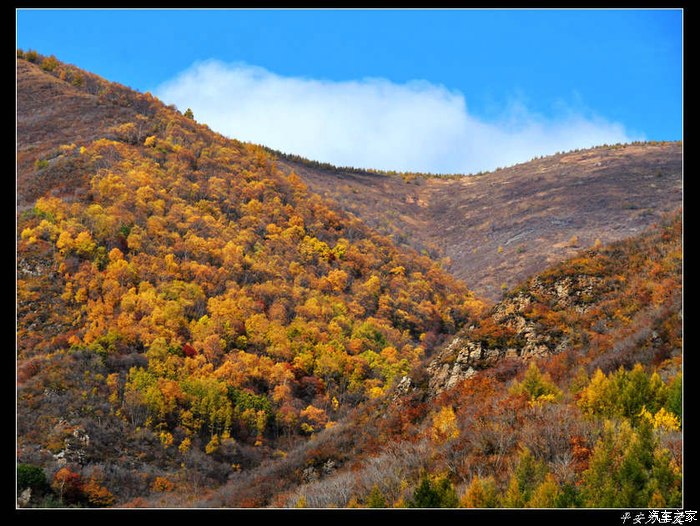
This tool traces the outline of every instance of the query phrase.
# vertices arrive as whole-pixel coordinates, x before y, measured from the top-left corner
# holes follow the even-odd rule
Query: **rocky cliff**
[[[506,358],[528,359],[559,353],[571,349],[580,352],[602,353],[612,351],[608,361],[614,364],[625,356],[644,351],[663,355],[680,351],[657,346],[659,331],[669,316],[678,318],[681,284],[680,275],[672,276],[671,271],[680,265],[680,237],[672,238],[669,233],[680,227],[680,214],[675,219],[637,238],[587,251],[529,280],[509,293],[478,321],[465,328],[437,353],[428,366],[430,392],[434,394],[447,389]]]

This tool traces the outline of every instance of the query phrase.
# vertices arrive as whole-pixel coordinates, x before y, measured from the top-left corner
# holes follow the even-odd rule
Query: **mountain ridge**
[[[479,294],[493,300],[499,299],[503,288],[510,288],[523,279],[599,241],[607,243],[635,235],[680,205],[682,200],[682,144],[673,142],[606,146],[556,154],[483,174],[445,177],[416,174],[388,175],[383,173],[324,169],[311,162],[311,170],[297,160],[281,162],[299,174],[312,190],[336,201],[342,209],[352,212],[400,244],[414,248],[442,261],[445,267]]]
[[[655,142],[607,146],[555,154],[491,172],[473,175],[445,176],[339,168],[268,149],[282,171],[299,175],[310,190],[332,200],[334,209],[351,213],[398,244],[430,256],[485,299],[497,301],[503,290],[599,241],[607,244],[636,234],[682,204],[682,142]],[[65,64],[67,83],[42,70],[43,91],[60,92],[64,102],[53,109],[53,119],[64,124],[55,128],[55,137],[40,149],[26,143],[18,149],[18,205],[22,208],[38,196],[48,181],[37,179],[33,164],[44,161],[52,162],[60,153],[62,131],[72,129],[77,137],[92,137],[96,129],[109,128],[108,138],[118,138],[118,127],[153,111],[155,99]],[[56,181],[47,183],[58,193],[84,192],[85,178],[77,178],[80,170],[62,171]],[[34,114],[41,115],[41,96],[27,100],[21,83],[18,87],[19,102]],[[18,132],[30,136],[46,132],[19,117]],[[19,60],[20,82],[27,76],[29,63]],[[80,113],[81,119],[68,125],[68,113]],[[146,129],[130,132],[143,141]],[[75,78],[84,79],[76,86]],[[224,137],[211,131],[212,136]]]

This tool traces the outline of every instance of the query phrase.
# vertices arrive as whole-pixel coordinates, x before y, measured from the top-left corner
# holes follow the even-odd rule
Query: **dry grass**
[[[449,270],[479,294],[494,300],[501,297],[502,283],[509,287],[588,246],[592,246],[597,238],[606,243],[635,235],[657,221],[661,215],[681,206],[682,148],[681,143],[655,143],[606,147],[555,155],[482,175],[458,177],[418,177],[405,181],[401,176],[326,170],[286,160],[281,163],[298,173],[312,190],[335,200],[341,208],[352,212],[371,226],[393,237],[396,242],[429,252],[432,257],[449,258]],[[569,241],[575,237],[577,242],[575,246]]]

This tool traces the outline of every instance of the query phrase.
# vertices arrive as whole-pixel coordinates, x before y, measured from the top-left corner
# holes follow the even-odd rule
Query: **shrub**
[[[367,499],[366,506],[369,508],[387,508],[387,503],[385,498],[378,486],[375,484],[372,489]]]
[[[460,500],[460,506],[466,508],[493,508],[498,507],[498,489],[493,477],[482,478],[475,476],[472,480],[469,486]]]
[[[435,477],[423,476],[420,481],[411,499],[407,505],[411,508],[456,508],[459,502],[452,484],[446,476],[439,476]]]
[[[99,484],[97,480],[92,478],[83,486],[83,491],[90,505],[96,507],[108,507],[113,505],[116,499],[107,488]]]
[[[156,477],[152,485],[152,490],[156,492],[171,492],[174,488],[174,484],[170,480],[165,477]]]
[[[84,82],[84,78],[82,74],[83,73],[77,72],[73,77],[71,81],[71,85],[78,87],[82,86]]]
[[[526,394],[530,401],[531,405],[535,405],[547,402],[552,402],[558,400],[561,396],[561,392],[558,388],[551,380],[548,374],[542,374],[536,364],[532,362],[528,369],[522,382],[515,382],[511,388],[511,393],[517,395],[522,394]]]
[[[80,475],[65,467],[59,470],[55,475],[51,486],[58,495],[60,500],[68,504],[73,504],[78,502],[84,497],[83,490],[84,484]]]
[[[19,464],[17,468],[17,489],[20,491],[29,488],[36,491],[43,491],[49,486],[45,475],[42,469],[37,466],[26,464]]]
[[[51,55],[43,60],[41,64],[41,68],[46,71],[51,72],[55,70],[58,66],[59,65],[58,61],[55,56]]]
[[[678,374],[669,387],[667,400],[665,406],[666,410],[672,413],[680,420],[682,419],[682,378],[681,374]]]

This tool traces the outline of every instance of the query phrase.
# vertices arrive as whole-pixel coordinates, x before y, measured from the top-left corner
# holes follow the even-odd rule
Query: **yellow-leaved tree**
[[[444,406],[434,415],[431,430],[431,436],[434,441],[438,443],[443,443],[451,439],[456,439],[459,435],[459,429],[458,429],[456,416],[452,407],[450,406]]]

